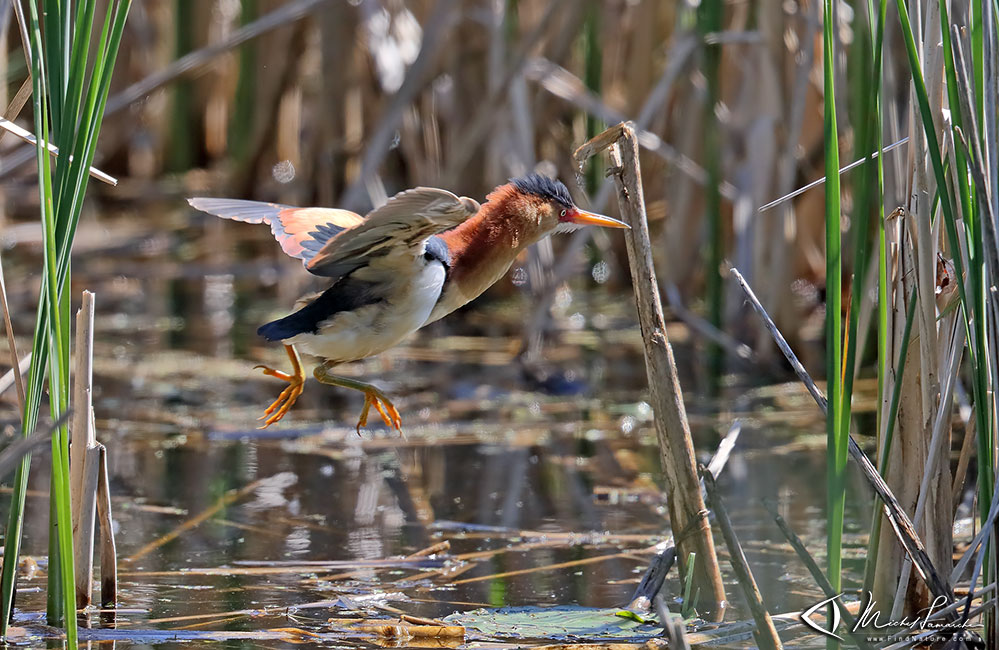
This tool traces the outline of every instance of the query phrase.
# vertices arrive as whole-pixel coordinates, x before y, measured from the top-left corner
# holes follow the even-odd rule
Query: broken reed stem
[[[717,490],[714,477],[705,467],[700,472],[703,481],[707,498],[729,550],[730,562],[739,584],[742,588],[757,628],[754,634],[755,640],[760,648],[778,650],[783,648],[782,643],[769,613],[766,608],[763,598],[720,495]]]
[[[12,367],[11,370],[4,374],[0,381],[0,396],[4,393],[13,385],[22,383],[20,380],[23,375],[26,374],[30,366],[30,362],[33,354],[29,351],[18,363],[16,368]],[[23,409],[20,410],[23,414]]]
[[[855,620],[838,593],[832,586],[801,540],[777,511],[774,504],[765,498],[762,502],[815,581],[823,592],[839,609],[849,634],[858,646],[867,650],[872,650],[872,646],[868,644],[863,635],[850,632],[855,626]]]
[[[621,215],[631,228],[625,234],[630,267],[643,339],[649,385],[661,458],[666,478],[666,489],[670,512],[670,524],[674,531],[687,529],[690,523],[696,526],[687,537],[677,539],[678,556],[684,558],[695,552],[698,561],[694,569],[696,585],[709,603],[709,612],[719,619],[723,615],[725,595],[709,522],[700,515],[705,509],[697,474],[693,446],[672,350],[668,339],[652,257],[639,162],[639,146],[634,127],[629,121],[606,130],[577,149],[573,156],[579,170],[587,159],[604,149],[611,147],[612,167]]]
[[[94,293],[84,290],[81,307],[76,316],[75,367],[72,398],[73,416],[71,430],[70,481],[74,555],[75,559],[77,606],[81,608],[90,605],[92,593],[94,530],[99,463],[92,417],[92,390]]]
[[[99,481],[99,450],[96,446],[78,450],[77,454],[83,456],[84,472],[79,490],[73,489],[71,494],[76,505],[73,511],[74,563],[76,575],[76,595],[78,608],[88,607],[92,601],[94,537],[97,502],[97,493]]]
[[[850,434],[848,438],[848,453],[859,466],[866,479],[882,502],[885,514],[892,526],[897,538],[916,567],[921,578],[935,597],[944,596],[949,604],[954,600],[954,594],[949,582],[939,574],[929,558],[912,522],[883,478]],[[732,267],[731,271],[739,281],[741,286],[766,324],[781,350],[811,394],[824,415],[828,408],[828,403],[798,359],[763,307],[756,298],[748,284],[737,270]]]
[[[117,602],[117,561],[116,544],[112,522],[107,451],[104,445],[98,444],[98,454],[99,480],[97,484],[97,515],[99,523],[100,533],[101,579],[101,608],[115,607]]]
[[[444,540],[430,546],[415,552],[406,556],[407,559],[423,557],[444,553],[450,550],[450,540]]]
[[[661,590],[669,571],[675,562],[677,556],[676,545],[670,544],[655,556],[643,576],[626,609],[637,612],[647,612],[651,610],[655,599]]]
[[[750,303],[760,316],[775,342],[786,358],[799,378],[823,411],[827,411],[827,401],[796,356],[783,336],[747,282],[737,268],[730,266],[729,271],[739,284]]]

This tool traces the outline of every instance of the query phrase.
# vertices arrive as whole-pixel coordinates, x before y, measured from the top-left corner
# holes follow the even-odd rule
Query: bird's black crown
[[[537,173],[533,173],[526,176],[511,179],[510,182],[520,191],[526,194],[531,194],[549,200],[556,201],[566,208],[573,208],[573,201],[566,186],[560,181]]]

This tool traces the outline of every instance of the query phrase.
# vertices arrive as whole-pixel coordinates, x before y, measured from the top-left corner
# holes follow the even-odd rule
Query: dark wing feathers
[[[305,266],[314,274],[333,277],[344,275],[363,265],[373,256],[384,255],[401,248],[421,247],[429,237],[453,228],[479,210],[479,204],[470,198],[459,197],[443,189],[419,187],[399,193],[383,205],[368,214],[363,223],[350,231],[350,236],[331,239]]]
[[[306,264],[331,240],[342,232],[363,222],[363,218],[351,211],[322,208],[300,208],[279,204],[234,199],[192,198],[187,201],[194,208],[219,217],[255,224],[265,223],[269,225],[274,236],[286,254],[302,260]]]

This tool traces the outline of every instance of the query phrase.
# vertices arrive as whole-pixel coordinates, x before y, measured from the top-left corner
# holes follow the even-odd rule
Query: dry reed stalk
[[[886,479],[904,508],[909,512],[924,502],[925,516],[914,517],[931,562],[940,569],[950,565],[952,544],[952,481],[949,464],[941,463],[935,467],[933,476],[926,478],[925,473],[935,452],[934,443],[946,452],[950,447],[950,422],[939,423],[939,440],[931,442],[925,433],[935,429],[934,416],[950,398],[941,394],[940,368],[946,361],[955,333],[939,329],[936,290],[941,216],[932,226],[934,195],[937,190],[927,143],[919,117],[914,84],[909,87],[912,98],[909,105],[910,143],[908,165],[909,189],[901,232],[896,237],[895,262],[894,305],[904,305],[912,294],[916,293],[916,338],[905,352],[907,371],[902,379],[896,428]],[[882,530],[874,578],[873,598],[879,602],[895,602],[891,616],[898,618],[903,612],[914,612],[927,605],[930,597],[918,584],[908,585],[908,567],[903,567],[901,550],[890,541],[890,531]],[[925,17],[918,2],[910,5],[911,22],[921,43],[921,57],[936,131],[950,132],[943,128],[943,51],[940,39],[940,9],[937,3],[929,2]],[[895,349],[888,357],[892,373],[885,385],[886,395],[893,389],[895,367],[904,320],[904,307],[890,316]],[[962,251],[949,251],[953,255],[962,255]]]
[[[91,428],[93,360],[94,294],[85,290],[82,295],[82,303],[76,317],[75,366],[73,380],[72,406],[74,410],[72,425],[72,450],[80,451],[96,447],[95,433]],[[84,455],[75,455],[71,462],[71,483],[77,493],[83,481]],[[77,510],[78,504],[73,509]]]
[[[905,512],[911,512],[915,507],[925,454],[918,444],[922,431],[922,392],[920,379],[922,348],[919,342],[920,337],[918,307],[913,326],[913,335],[906,350],[901,349],[906,317],[906,306],[914,292],[918,299],[917,274],[913,236],[917,229],[909,224],[914,218],[907,209],[899,209],[892,213],[886,226],[886,234],[889,244],[890,263],[893,270],[889,292],[889,301],[894,307],[889,314],[890,338],[893,347],[887,355],[889,372],[883,386],[886,400],[895,390],[899,391],[898,409],[892,445],[887,461],[885,479]],[[894,602],[904,556],[903,550],[894,542],[894,532],[888,526],[882,526],[872,590],[874,601],[881,603]],[[898,363],[904,354],[905,371],[901,377],[901,389],[895,389],[899,370]],[[886,408],[882,421],[887,425],[888,413]],[[884,436],[879,445],[883,456]]]
[[[76,598],[78,608],[88,607],[92,601],[94,537],[99,484],[100,458],[100,450],[97,446],[77,449],[71,457],[83,456],[83,467],[82,483],[72,485],[73,510],[74,566],[76,574]]]
[[[392,624],[372,625],[368,624],[356,626],[352,629],[364,632],[372,633],[384,638],[401,639],[415,638],[422,639],[431,639],[435,638],[452,639],[464,638],[466,628],[459,626],[422,625],[402,624]]]
[[[432,619],[404,614],[400,614],[400,620],[406,623],[421,625],[446,625],[441,619]]]
[[[949,325],[950,353],[946,366],[947,371],[943,379],[938,409],[932,425],[932,436],[928,446],[926,458],[913,518],[915,522],[923,522],[928,498],[931,493],[931,481],[937,478],[940,473],[937,460],[949,452],[949,445],[944,449],[943,442],[949,442],[950,436],[953,391],[963,354],[965,341],[965,330],[960,325],[954,312],[944,321]],[[900,603],[908,588],[912,562],[906,562],[902,568],[894,602]],[[950,515],[950,501],[947,502],[948,516]]]
[[[827,401],[793,351],[773,320],[757,297],[748,283],[736,267],[732,267],[728,270],[741,287],[750,303],[760,316],[777,346],[791,365],[796,374],[824,413],[827,409]]]
[[[30,74],[22,83],[18,90],[10,101],[5,112],[2,116],[9,121],[14,121],[20,113],[26,103],[30,98],[32,90],[32,84]]]
[[[975,419],[972,417],[965,421],[964,434],[952,485],[951,493],[953,499],[952,512],[955,517],[959,507],[963,499],[965,482],[967,477],[967,470],[974,452],[975,434]]]
[[[710,471],[703,469],[701,475],[708,501],[727,545],[733,570],[742,589],[756,624],[754,636],[759,647],[766,649],[780,650],[783,646],[772,619],[764,604],[762,596],[723,502],[714,481],[714,477]]]
[[[449,581],[447,585],[452,586],[515,576],[582,566],[599,563],[616,559],[634,559],[638,561],[645,561],[634,557],[633,553],[623,552],[614,553],[571,561],[550,564],[531,568],[514,570],[482,576],[478,576],[455,581]]]
[[[33,148],[37,145],[35,135],[6,118],[0,117],[0,129],[15,136]],[[117,180],[108,174],[96,168],[91,166],[89,172],[91,176],[103,182],[112,186],[117,185]],[[46,143],[46,147],[53,156],[57,156],[59,152],[58,148],[50,143]]]
[[[75,367],[73,378],[72,408],[74,412],[71,429],[70,478],[75,577],[78,607],[88,607],[91,602],[93,570],[94,529],[99,470],[99,453],[97,449],[92,413],[94,294],[89,291],[83,291],[82,305],[76,316]]]
[[[707,609],[717,617],[723,613],[724,591],[709,523],[704,519],[698,520],[705,508],[696,471],[695,457],[673,353],[667,336],[652,257],[639,163],[638,141],[632,124],[623,123],[609,129],[578,148],[573,156],[579,166],[599,151],[611,147],[611,155],[621,214],[631,227],[625,235],[645,350],[646,365],[661,457],[666,477],[671,528],[675,531],[694,526],[690,534],[677,541],[679,557],[684,558],[696,552],[694,583],[708,603]]]
[[[25,391],[20,359],[17,352],[13,328],[11,320],[6,287],[2,266],[2,260],[0,260],[0,308],[2,308],[4,327],[11,359],[10,362],[12,366],[11,375],[16,388],[19,408],[22,418],[24,413],[25,405]],[[30,353],[24,362],[30,362]]]

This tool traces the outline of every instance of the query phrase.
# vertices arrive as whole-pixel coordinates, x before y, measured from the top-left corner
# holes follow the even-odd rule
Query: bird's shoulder
[[[328,242],[306,266],[314,274],[334,277],[365,265],[374,257],[399,255],[407,258],[422,254],[423,244],[428,238],[457,226],[479,210],[479,205],[474,199],[458,196],[449,191],[437,188],[417,187],[397,194],[383,205],[371,211],[362,223]],[[403,267],[398,272],[406,272]]]
[[[400,192],[383,204],[367,214],[363,222],[368,226],[378,226],[385,223],[422,220],[434,222],[450,228],[479,210],[480,205],[474,200],[468,197],[460,197],[448,190],[421,186]]]

